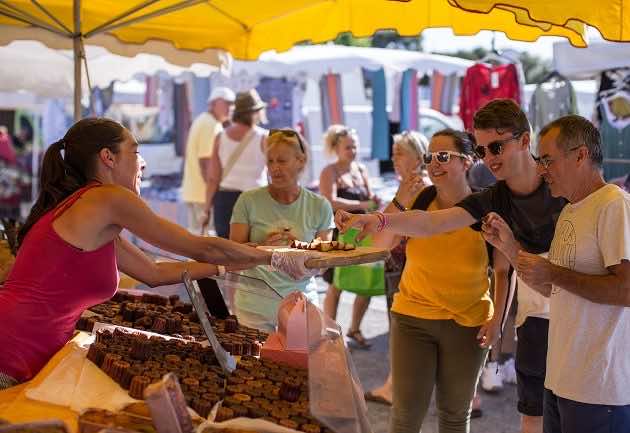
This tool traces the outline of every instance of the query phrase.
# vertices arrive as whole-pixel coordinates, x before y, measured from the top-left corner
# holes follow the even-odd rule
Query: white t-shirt
[[[193,122],[190,129],[185,150],[185,158],[184,171],[182,185],[182,201],[192,203],[205,203],[206,199],[206,184],[202,176],[199,161],[202,158],[210,158],[216,135],[223,130],[221,123],[216,120],[210,113],[204,112],[197,117]]]
[[[528,317],[536,317],[545,319],[549,319],[549,299],[535,290],[529,287],[517,274],[517,311],[515,321],[515,326],[518,327],[522,326]],[[538,255],[547,259],[548,253],[542,253]]]
[[[227,174],[224,172],[220,187],[222,188],[241,191],[246,191],[263,186],[267,185],[266,168],[266,158],[261,145],[263,140],[268,134],[267,130],[255,125],[251,134],[245,136],[248,140],[241,154]],[[219,138],[218,146],[219,158],[224,169],[232,154],[238,147],[240,142],[232,139],[226,133],[222,133]]]
[[[595,303],[553,285],[550,301],[550,317],[549,340],[545,386],[559,397],[590,404],[630,405],[630,356],[628,349],[630,342],[630,308]],[[622,260],[630,259],[630,195],[615,185],[608,184],[577,203],[566,205],[559,217],[548,257],[552,263],[584,274],[595,275],[605,275],[609,273],[607,267],[620,264]]]

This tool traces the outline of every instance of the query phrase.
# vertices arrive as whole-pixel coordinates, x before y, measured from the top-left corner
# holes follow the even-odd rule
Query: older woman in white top
[[[232,117],[233,123],[216,137],[208,172],[208,184],[206,206],[207,222],[211,208],[214,215],[214,222],[217,235],[224,238],[229,238],[230,220],[233,208],[241,192],[260,187],[266,185],[265,166],[266,160],[264,152],[266,139],[268,131],[258,126],[266,104],[261,99],[255,89],[247,92],[237,93],[234,111]]]

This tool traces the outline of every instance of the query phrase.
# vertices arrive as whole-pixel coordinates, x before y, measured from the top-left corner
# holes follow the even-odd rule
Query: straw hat
[[[255,88],[246,92],[241,92],[237,93],[235,101],[234,112],[236,114],[255,112],[263,109],[268,105],[264,102],[263,102]]]

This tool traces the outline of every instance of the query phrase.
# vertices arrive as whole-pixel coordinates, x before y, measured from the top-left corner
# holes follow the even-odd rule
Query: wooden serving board
[[[376,247],[357,247],[355,250],[341,251],[318,252],[322,257],[309,259],[305,264],[309,268],[326,268],[361,264],[374,262],[387,259],[390,254],[388,249]],[[312,250],[304,250],[287,247],[269,246],[259,246],[258,248],[269,250],[289,250],[300,251],[306,253]]]

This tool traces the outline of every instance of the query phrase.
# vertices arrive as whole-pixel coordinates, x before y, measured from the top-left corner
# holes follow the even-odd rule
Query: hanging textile
[[[70,113],[66,108],[66,104],[64,99],[58,98],[60,99],[50,99],[46,101],[42,115],[42,142],[45,150],[49,145],[61,139],[72,124],[72,117]]]
[[[386,80],[391,82],[391,111],[389,117],[390,122],[392,122],[400,124],[401,120],[401,99],[402,91],[401,93],[402,79],[403,73],[394,73],[392,80]]]
[[[555,74],[551,80],[538,84],[532,95],[529,106],[528,115],[534,134],[536,134],[548,123],[560,117],[577,113],[577,105],[575,92],[571,83],[567,78],[559,74]]]
[[[345,124],[345,120],[341,85],[341,76],[338,74],[330,74],[330,73],[323,76],[320,80],[320,92],[322,115],[323,128],[326,129],[332,124]]]
[[[159,129],[162,135],[160,142],[166,142],[171,141],[173,136],[172,133],[175,127],[175,115],[173,107],[174,93],[174,80],[167,76],[165,77],[160,77],[158,84],[159,91],[158,93],[157,106],[159,110],[158,123]]]
[[[431,82],[431,109],[442,112],[442,96],[444,92],[445,78],[447,77],[438,71],[434,71],[432,75]]]
[[[401,87],[401,130],[418,130],[418,96],[417,71],[413,69],[408,69],[403,73]]]
[[[208,99],[210,92],[210,82],[208,77],[198,77],[194,76],[193,79],[192,106],[192,117],[195,118],[200,114],[207,111],[208,107]]]
[[[267,121],[264,126],[269,129],[285,128],[294,126],[293,111],[293,89],[296,85],[296,81],[290,81],[285,78],[279,78],[263,77],[256,88],[262,100],[267,103],[266,112]]]
[[[159,78],[156,76],[146,76],[145,79],[145,84],[146,84],[144,105],[147,107],[153,107],[158,105],[158,94]]]
[[[174,83],[173,99],[173,103],[175,115],[174,117],[175,123],[175,150],[177,156],[183,156],[189,130],[192,118],[189,107],[188,89],[185,83]]]
[[[630,146],[626,145],[630,142],[630,68],[618,68],[604,71],[600,77],[600,85],[597,97],[596,112],[602,139],[603,167],[605,180],[610,180],[627,175],[630,171]]]
[[[438,71],[434,71],[431,80],[431,108],[446,115],[453,115],[453,108],[458,94],[459,78],[456,73],[445,75]]]
[[[372,150],[371,155],[373,159],[386,160],[390,160],[390,145],[389,124],[387,112],[387,105],[386,82],[384,68],[374,71],[364,70],[364,74],[369,78],[372,86],[372,100],[373,104],[372,115]]]
[[[472,130],[473,124],[473,117],[476,111],[492,100],[499,98],[507,98],[512,99],[520,105],[521,101],[518,72],[516,67],[513,63],[494,66],[483,63],[477,63],[466,71],[462,84],[460,102],[460,116],[462,119],[466,130]]]

